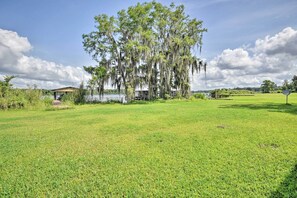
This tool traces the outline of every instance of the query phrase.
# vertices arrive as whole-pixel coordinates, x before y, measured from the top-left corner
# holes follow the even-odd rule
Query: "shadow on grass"
[[[270,103],[266,103],[262,104],[243,104],[227,105],[223,105],[219,107],[222,108],[238,108],[238,109],[242,108],[254,110],[267,110],[270,112],[279,112],[288,113],[292,114],[297,115],[297,106],[295,103],[294,105],[290,104],[286,104]]]
[[[272,198],[279,198],[286,197],[290,198],[297,197],[297,164],[296,164],[291,172],[280,185],[277,189],[277,190],[271,193],[269,197]]]

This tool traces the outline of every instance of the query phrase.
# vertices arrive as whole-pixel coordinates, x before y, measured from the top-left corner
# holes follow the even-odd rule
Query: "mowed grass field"
[[[89,105],[77,106],[73,109],[56,111],[0,111],[0,197],[45,197],[103,196],[128,197],[229,197],[297,197],[297,94],[291,94],[289,98],[290,105],[284,105],[285,97],[281,94],[260,94],[255,96],[233,97],[227,100],[166,101],[157,103],[126,105],[113,104],[103,105]]]

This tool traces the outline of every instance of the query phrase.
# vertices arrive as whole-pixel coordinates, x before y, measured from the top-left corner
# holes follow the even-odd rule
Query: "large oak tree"
[[[201,50],[202,42],[202,34],[207,30],[202,25],[202,21],[196,19],[192,19],[185,13],[183,5],[177,6],[172,3],[169,7],[153,1],[153,2],[138,4],[127,9],[119,11],[116,17],[103,14],[95,16],[96,30],[88,34],[83,34],[83,44],[85,51],[92,55],[93,59],[98,62],[98,66],[92,66],[84,67],[86,71],[92,75],[92,83],[96,82],[98,93],[103,94],[104,88],[104,84],[110,83],[119,90],[124,88],[128,101],[133,98],[137,87],[147,86],[149,94],[149,99],[160,97],[164,98],[166,94],[171,94],[173,90],[177,90],[184,98],[190,95],[190,75],[201,70],[206,70],[206,64],[193,53]]]

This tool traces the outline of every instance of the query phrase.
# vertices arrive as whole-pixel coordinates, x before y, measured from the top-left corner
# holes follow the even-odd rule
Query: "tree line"
[[[146,88],[148,92],[149,99],[164,98],[175,91],[183,97],[189,97],[191,88],[190,85],[190,74],[194,74],[195,72],[206,71],[206,63],[195,55],[201,51],[203,33],[208,30],[202,27],[202,20],[192,19],[186,15],[184,5],[177,6],[172,3],[169,7],[157,2],[153,1],[132,6],[125,10],[118,11],[117,16],[110,16],[103,14],[95,16],[96,30],[83,35],[83,42],[84,50],[91,55],[93,59],[97,62],[97,66],[84,66],[85,71],[92,75],[87,87],[91,90],[97,89],[99,95],[103,95],[106,84],[110,84],[119,91],[123,89],[128,101],[133,99],[137,88],[141,89]]]
[[[211,90],[209,95],[213,98],[225,98],[233,95],[237,95],[246,96],[255,94],[256,92],[269,93],[280,93],[284,90],[288,90],[292,92],[297,92],[297,75],[294,75],[291,81],[285,80],[281,86],[279,86],[274,82],[270,80],[264,80],[261,85],[260,87],[249,87],[239,88],[239,87],[231,89],[226,89],[226,88]]]
[[[294,75],[290,83],[288,80],[284,80],[283,84],[280,86],[276,86],[278,85],[274,82],[270,80],[264,80],[260,87],[262,92],[265,93],[269,93],[280,90],[287,90],[295,92],[297,92],[297,75]]]

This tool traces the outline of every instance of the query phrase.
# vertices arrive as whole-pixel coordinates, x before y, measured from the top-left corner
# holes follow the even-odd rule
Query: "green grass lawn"
[[[73,109],[54,111],[0,111],[0,197],[11,196],[25,197],[48,196],[119,196],[157,196],[241,197],[297,197],[297,93],[289,96],[290,105],[284,105],[285,97],[281,94],[260,95],[244,97],[235,97],[225,100],[170,101],[164,103],[157,103],[126,105],[113,104],[103,105],[89,105],[77,106]]]

